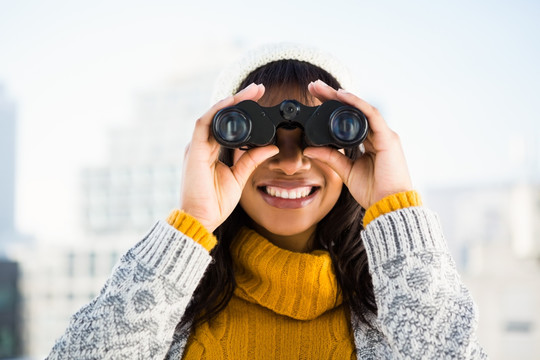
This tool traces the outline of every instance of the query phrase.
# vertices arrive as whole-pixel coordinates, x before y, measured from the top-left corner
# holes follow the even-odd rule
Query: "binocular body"
[[[214,116],[212,124],[212,132],[215,139],[224,147],[245,149],[272,144],[275,144],[277,128],[286,128],[291,129],[299,127],[303,130],[306,146],[332,146],[338,148],[349,148],[357,146],[363,142],[368,132],[368,123],[364,114],[358,109],[335,100],[327,101],[318,106],[312,107],[301,104],[295,100],[286,100],[274,107],[263,107],[251,100],[245,100],[233,106],[222,109]]]

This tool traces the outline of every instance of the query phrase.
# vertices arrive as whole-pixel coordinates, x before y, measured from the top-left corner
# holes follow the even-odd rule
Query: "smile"
[[[264,201],[274,207],[282,209],[295,209],[305,207],[314,200],[320,187],[316,186],[301,186],[293,188],[286,188],[275,186],[260,186],[258,189],[261,194]]]
[[[264,186],[264,191],[269,195],[280,198],[287,199],[295,199],[304,198],[311,194],[315,187],[309,186],[300,187],[291,189],[287,189],[274,186]]]

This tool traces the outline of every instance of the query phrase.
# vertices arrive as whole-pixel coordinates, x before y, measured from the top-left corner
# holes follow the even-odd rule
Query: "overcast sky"
[[[333,53],[350,68],[356,82],[354,91],[379,108],[390,125],[401,135],[415,183],[420,187],[472,184],[480,185],[540,178],[540,121],[537,109],[540,92],[540,1],[297,1],[290,5],[287,1],[90,1],[0,1],[0,79],[10,99],[17,104],[18,118],[17,223],[22,231],[44,237],[69,237],[74,203],[70,200],[77,187],[77,170],[104,160],[107,129],[133,120],[133,95],[179,76],[201,72],[230,60],[229,44],[248,48],[265,42],[290,41],[307,43]]]

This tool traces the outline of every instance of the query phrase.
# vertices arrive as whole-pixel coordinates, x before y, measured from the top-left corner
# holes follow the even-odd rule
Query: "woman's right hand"
[[[234,165],[230,167],[218,160],[220,145],[213,137],[211,130],[212,119],[219,110],[246,100],[258,101],[263,95],[265,90],[263,85],[252,84],[235,95],[224,99],[217,103],[196,122],[191,142],[188,146],[185,153],[180,205],[182,210],[196,218],[208,231],[212,232],[227,219],[238,203],[245,184],[252,172],[259,164],[278,153],[278,148],[272,145],[264,147],[253,148],[243,154]]]

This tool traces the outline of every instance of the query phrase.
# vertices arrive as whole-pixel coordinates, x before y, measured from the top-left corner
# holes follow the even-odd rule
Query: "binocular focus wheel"
[[[289,121],[293,120],[297,117],[300,112],[300,105],[297,101],[291,100],[285,100],[287,101],[283,101],[280,105],[280,113],[283,118]]]

